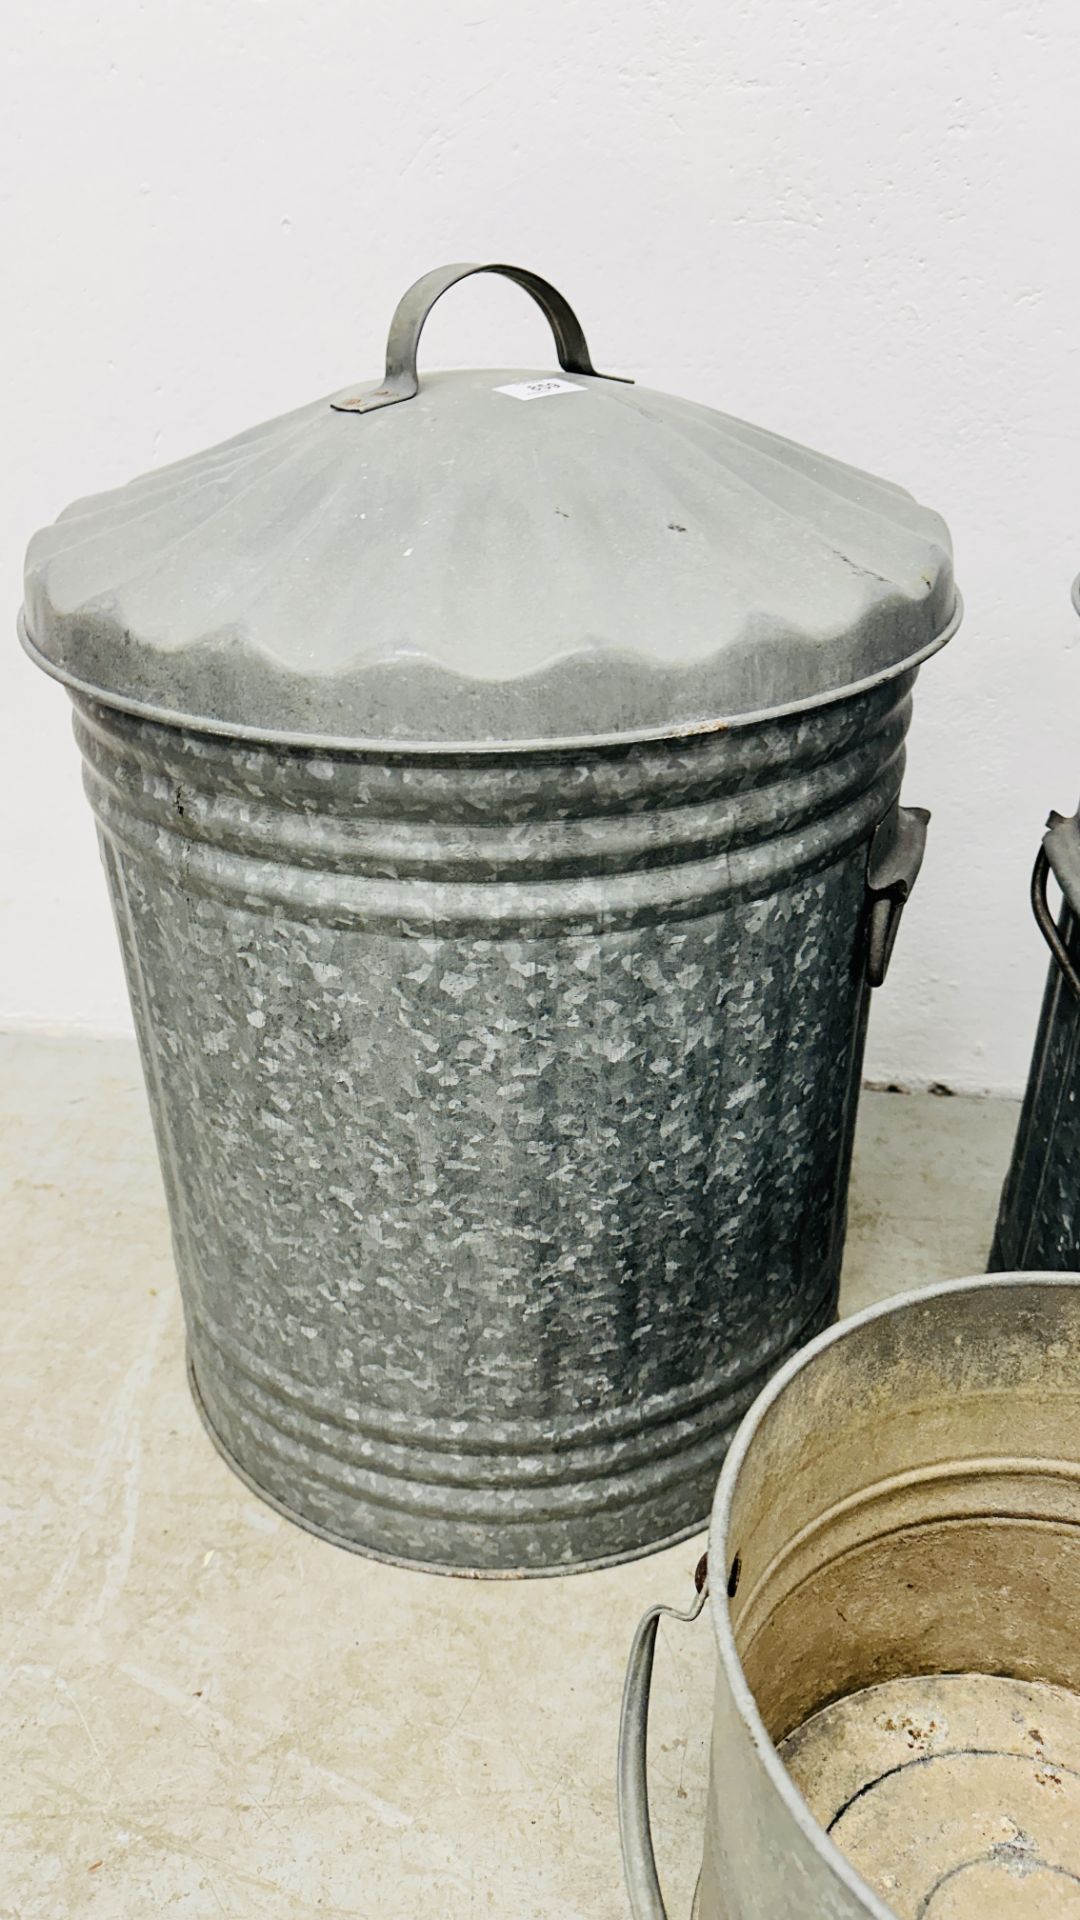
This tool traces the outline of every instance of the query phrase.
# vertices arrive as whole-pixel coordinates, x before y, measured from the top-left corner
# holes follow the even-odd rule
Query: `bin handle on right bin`
[[[1031,898],[1035,918],[1066,983],[1075,998],[1080,1002],[1080,977],[1056,923],[1047,898],[1047,882],[1052,871],[1061,889],[1067,906],[1074,915],[1080,916],[1080,816],[1063,816],[1052,810],[1048,816],[1047,827],[1034,866],[1031,883]]]
[[[617,1798],[622,1860],[633,1920],[668,1920],[653,1849],[648,1795],[648,1716],[657,1631],[662,1617],[685,1623],[697,1620],[708,1598],[707,1556],[703,1556],[695,1572],[696,1598],[685,1612],[660,1604],[650,1608],[639,1624],[631,1649],[626,1673],[620,1721],[617,1768]]]

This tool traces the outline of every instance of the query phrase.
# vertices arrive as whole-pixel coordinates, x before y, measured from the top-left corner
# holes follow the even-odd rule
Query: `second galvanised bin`
[[[347,1546],[435,1568],[546,1572],[621,1559],[700,1526],[729,1435],[764,1376],[834,1314],[866,1012],[921,856],[926,816],[897,805],[916,668],[953,632],[959,614],[945,525],[899,489],[703,407],[597,374],[567,302],[536,275],[504,266],[551,322],[561,367],[417,374],[418,336],[433,302],[473,266],[428,274],[405,296],[392,323],[385,380],[324,400],[64,513],[28,553],[24,640],[35,659],[69,687],[120,933],[170,1203],[194,1391],[215,1443],[256,1490],[300,1522]]]
[[[1006,1269],[1080,1269],[1080,812],[1068,817],[1051,811],[1032,874],[1031,895],[1035,917],[1050,948],[1052,957],[1013,1153],[1003,1189],[989,1265],[991,1272]],[[1047,898],[1051,874],[1061,889],[1062,905],[1056,921]],[[1080,578],[1073,585],[1073,605],[1080,614]]]
[[[1019,1275],[954,1283],[884,1303],[825,1334],[787,1364],[757,1400],[732,1446],[717,1488],[709,1539],[709,1609],[717,1650],[710,1779],[695,1920],[1077,1920],[1080,1915],[1080,1288],[1080,1275]],[[651,1840],[646,1773],[647,1707],[658,1620],[670,1610],[657,1607],[642,1620],[628,1670],[619,1761],[620,1812],[633,1920],[665,1920]],[[697,1602],[681,1618],[691,1618],[707,1604],[703,1580]]]

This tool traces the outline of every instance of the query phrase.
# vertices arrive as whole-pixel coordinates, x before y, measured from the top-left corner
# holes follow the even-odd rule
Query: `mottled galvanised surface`
[[[392,755],[263,748],[164,727],[79,700],[76,722],[120,928],[170,1202],[196,1394],[217,1444],[258,1489],[301,1521],[353,1547],[431,1566],[541,1572],[632,1555],[702,1524],[731,1429],[768,1371],[834,1313],[867,999],[864,970],[867,844],[899,791],[913,675],[805,716],[667,743],[517,755]]]
[[[1055,961],[1051,961],[1036,1040],[1012,1158],[1002,1194],[988,1270],[1080,1270],[1080,1008]],[[1080,924],[1066,905],[1058,925],[1075,967],[1080,964]]]

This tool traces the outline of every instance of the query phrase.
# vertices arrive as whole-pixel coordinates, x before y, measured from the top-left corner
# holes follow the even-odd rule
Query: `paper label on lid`
[[[494,391],[522,400],[531,400],[556,394],[584,392],[588,390],[573,383],[556,378],[546,378],[538,380],[518,383],[497,387]]]

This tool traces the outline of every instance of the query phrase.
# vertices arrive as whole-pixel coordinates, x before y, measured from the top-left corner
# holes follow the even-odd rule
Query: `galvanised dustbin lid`
[[[296,744],[492,749],[650,738],[746,722],[821,704],[914,666],[947,640],[959,617],[946,525],[899,488],[709,408],[594,371],[582,329],[561,294],[518,267],[456,265],[425,275],[404,297],[391,323],[385,379],[314,403],[108,493],[76,503],[30,543],[22,633],[31,655],[61,681],[112,706],[189,728]],[[456,281],[481,270],[509,276],[533,296],[551,322],[564,378],[533,368],[416,374],[416,348],[431,304]]]

